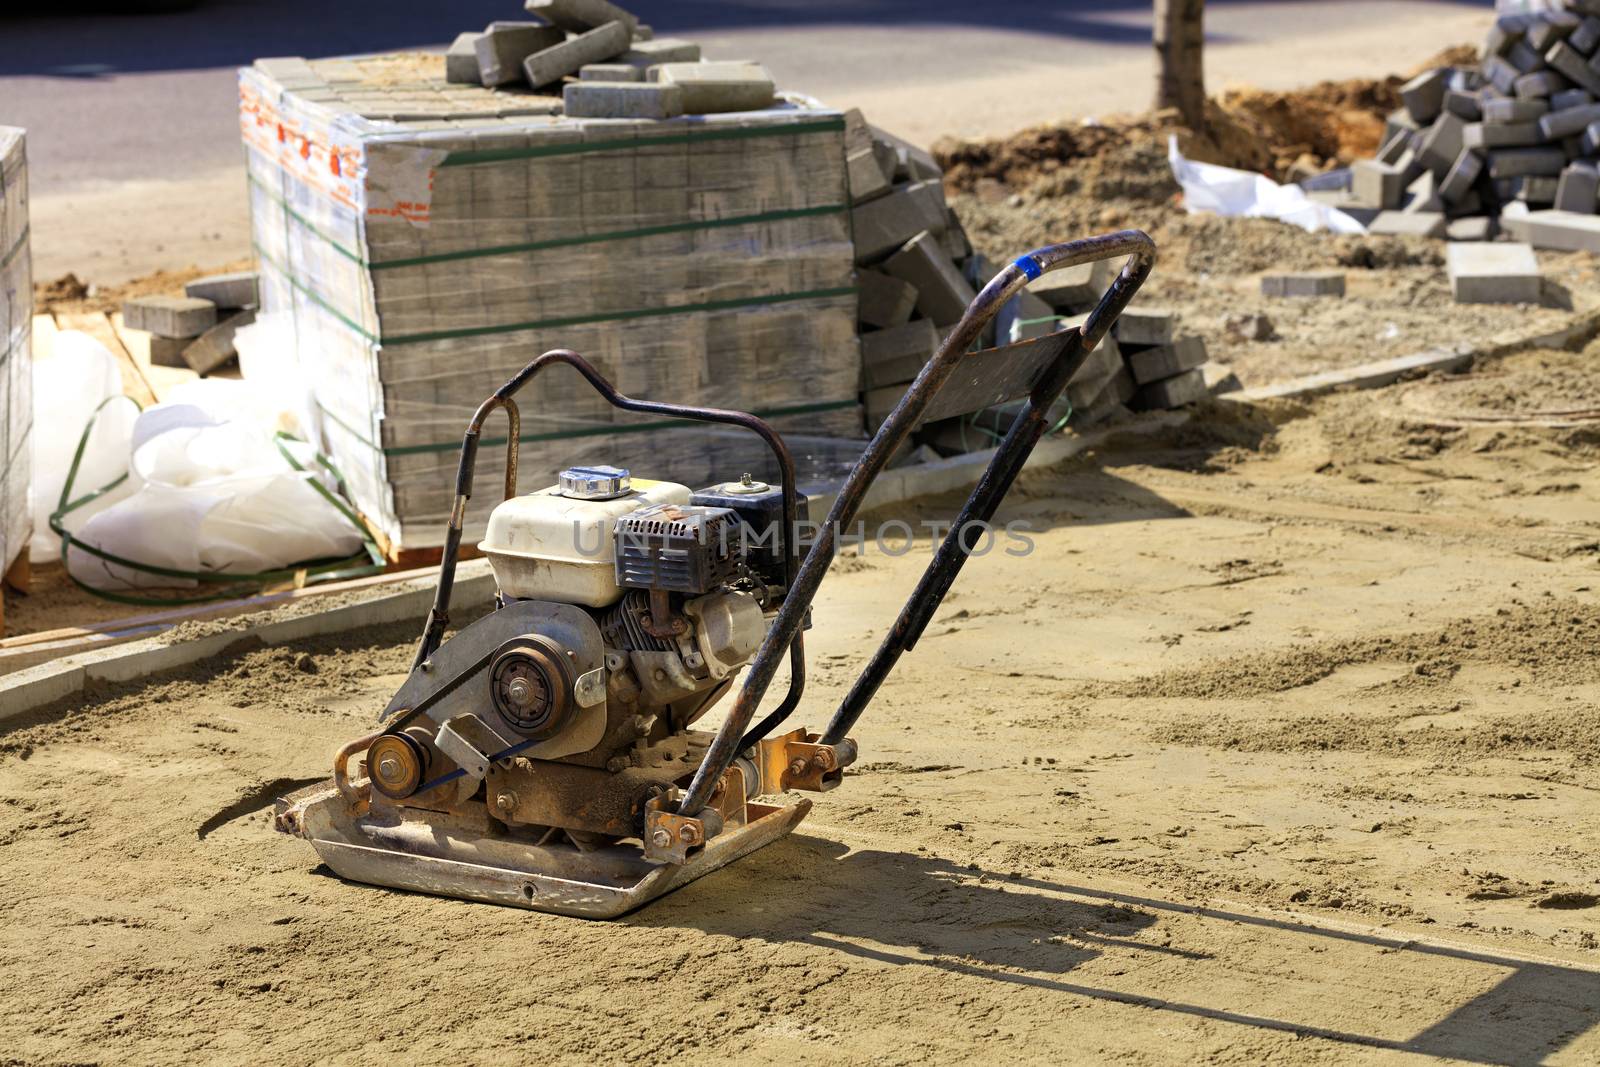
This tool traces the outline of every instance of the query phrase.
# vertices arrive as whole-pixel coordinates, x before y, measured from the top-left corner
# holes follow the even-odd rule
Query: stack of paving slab
[[[868,124],[854,110],[846,115],[848,160],[860,298],[863,403],[869,432],[880,426],[995,270],[981,254],[974,252],[960,223],[945,202],[941,171],[930,155]],[[1089,426],[1127,409],[1173,408],[1206,395],[1199,367],[1206,359],[1200,338],[1173,336],[1170,316],[1165,333],[1152,325],[1122,347],[1116,335],[1103,340],[1071,381],[1056,414],[1077,427]],[[1081,325],[1110,283],[1115,265],[1105,261],[1053,272],[1033,282],[999,311],[979,344],[1002,345]],[[1022,407],[1015,402],[922,428],[922,439],[947,452],[987,446],[994,435],[1003,434]]]
[[[122,310],[125,326],[148,333],[151,362],[157,365],[192,369],[203,376],[220,368],[235,358],[234,336],[239,329],[254,322],[258,299],[258,278],[253,271],[203,277],[187,284],[183,296],[149,295],[130,298],[124,302]]]
[[[614,5],[576,0],[529,0],[527,10],[543,24],[513,47],[495,24],[448,57],[396,54],[325,60],[269,59],[241,72],[240,88],[263,316],[287,315],[323,421],[322,433],[352,498],[394,551],[439,545],[448,519],[462,431],[479,402],[535,356],[552,348],[574,348],[630,397],[758,411],[787,433],[858,441],[862,435],[853,248],[844,114],[759,84],[753,64],[701,64],[694,44],[657,39]],[[520,393],[522,487],[548,485],[565,465],[605,462],[692,484],[769,469],[753,436],[644,419],[612,409],[569,369],[557,366]],[[497,499],[504,463],[504,423],[485,432],[467,526],[472,538]],[[668,110],[650,114],[630,87],[663,86]]]
[[[27,173],[24,130],[0,125],[0,574],[10,568],[32,536],[32,512],[30,500],[30,444],[32,413],[32,360],[30,352],[32,313],[32,286],[29,238]]]
[[[1412,234],[1461,240],[1487,240],[1502,230],[1542,248],[1600,250],[1600,218],[1596,214],[1600,175],[1600,0],[1567,0],[1564,9],[1499,17],[1490,32],[1478,67],[1439,68],[1421,75],[1401,87],[1404,108],[1390,116],[1378,158],[1353,165],[1349,191],[1314,193],[1356,216],[1373,233]]]

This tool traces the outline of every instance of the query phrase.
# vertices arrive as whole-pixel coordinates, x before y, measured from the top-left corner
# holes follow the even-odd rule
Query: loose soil
[[[1399,105],[1400,76],[1321,83],[1288,93],[1238,88],[1209,101],[1207,132],[1201,136],[1184,127],[1175,111],[1036,126],[1005,138],[982,141],[942,140],[933,149],[946,171],[946,190],[975,247],[994,264],[1008,262],[1025,249],[1130,226],[1150,233],[1159,248],[1158,263],[1139,300],[1177,310],[1187,331],[1203,336],[1211,359],[1234,373],[1248,387],[1439,347],[1478,346],[1509,333],[1532,335],[1559,326],[1570,308],[1587,309],[1600,303],[1593,259],[1585,254],[1538,253],[1549,287],[1542,307],[1455,304],[1444,267],[1445,243],[1421,238],[1309,233],[1278,221],[1188,215],[1166,157],[1171,136],[1189,158],[1260,172],[1284,182],[1372,156],[1382,134],[1384,117]],[[1262,273],[1337,270],[1347,275],[1346,298],[1269,300],[1260,294]],[[1264,340],[1249,339],[1232,327],[1241,317],[1265,315],[1273,328]],[[1470,47],[1449,48],[1418,66],[1418,71],[1471,60]]]
[[[1032,523],[1033,552],[977,558],[857,730],[863,761],[790,838],[614,923],[589,922],[348,885],[319,866],[309,845],[270,830],[271,798],[326,775],[332,746],[363,731],[404,675],[414,634],[403,626],[289,648],[252,648],[146,684],[114,686],[12,724],[0,736],[0,1036],[15,1062],[665,1061],[670,1058],[813,1063],[1095,1062],[1377,1063],[1417,1056],[1485,1063],[1591,1063],[1600,1058],[1599,821],[1600,759],[1600,435],[1592,425],[1456,424],[1445,413],[1536,413],[1584,403],[1598,347],[1512,356],[1472,379],[1438,378],[1300,404],[1216,408],[1175,429],[1113,441],[1094,456],[1025,477],[997,518]],[[820,723],[859,670],[926,559],[924,542],[908,555],[846,555],[824,585],[808,639],[814,672],[801,718]],[[955,500],[939,498],[878,515],[910,521],[948,515]]]

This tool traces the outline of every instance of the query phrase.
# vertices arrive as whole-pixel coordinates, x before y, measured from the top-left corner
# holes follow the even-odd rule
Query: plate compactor
[[[585,917],[615,917],[784,836],[808,813],[810,800],[784,801],[784,793],[831,790],[858,755],[848,733],[902,652],[913,646],[1045,430],[1047,411],[1144,281],[1154,263],[1154,244],[1140,231],[1126,231],[1035,250],[1007,265],[983,290],[871,440],[802,558],[797,524],[805,518],[791,458],[778,433],[755,415],[625,398],[577,353],[556,349],[538,357],[479,407],[466,431],[436,596],[410,674],[379,717],[380,728],[337,749],[331,779],[278,801],[276,827],[309,840],[330,869],[347,880]],[[918,424],[1024,398],[1023,408],[887,636],[822,734],[780,729],[800,702],[806,673],[802,635],[819,584],[874,479]],[[627,411],[748,429],[775,454],[781,485],[742,479],[700,491],[602,466],[564,470],[556,487],[517,494],[518,410],[512,397],[535,375],[556,363],[573,367],[614,406]],[[480,433],[494,410],[504,408],[510,425],[504,501],[493,509],[482,544],[498,585],[497,608],[443,640]],[[1120,273],[1082,326],[1001,347],[973,348],[985,325],[1005,302],[1045,271],[1127,256]],[[787,696],[752,728],[756,710],[785,656],[791,664]],[[737,686],[730,711],[714,734],[693,725]]]

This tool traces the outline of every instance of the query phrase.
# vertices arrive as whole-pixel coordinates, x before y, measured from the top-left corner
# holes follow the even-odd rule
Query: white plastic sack
[[[277,569],[307,559],[349,556],[358,550],[363,539],[356,527],[312,486],[313,473],[293,470],[270,437],[247,420],[222,421],[196,404],[161,404],[141,416],[131,435],[134,441],[127,496],[80,525],[68,522],[78,540],[114,555],[150,566],[190,572],[246,573]],[[104,589],[194,586],[194,581],[121,567],[81,549],[69,553],[70,572],[87,585]]]
[[[95,338],[78,331],[64,331],[54,336],[51,356],[34,364],[33,471],[34,533],[29,547],[34,560],[57,559],[60,540],[49,527],[49,516],[58,509],[62,489],[83,431],[102,403],[123,393],[118,359]],[[77,498],[112,481],[127,468],[130,436],[137,412],[132,402],[117,401],[107,405],[96,420],[75,479],[73,494]],[[110,500],[90,506],[106,507]],[[90,512],[86,509],[78,518],[86,518]]]
[[[1189,213],[1206,213],[1235,217],[1261,217],[1277,219],[1313,232],[1325,230],[1343,234],[1365,234],[1365,228],[1352,217],[1325,204],[1312,200],[1297,185],[1280,185],[1260,174],[1186,159],[1179,150],[1176,136],[1169,136],[1169,162],[1175,178],[1183,188],[1185,204]]]

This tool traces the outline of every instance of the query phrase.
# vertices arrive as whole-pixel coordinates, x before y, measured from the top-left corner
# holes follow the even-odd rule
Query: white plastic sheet
[[[189,572],[248,573],[270,570],[308,559],[349,556],[361,548],[361,532],[312,487],[313,472],[294,470],[262,427],[245,419],[228,419],[195,403],[164,403],[142,413],[132,430],[133,451],[126,494],[73,530],[76,539],[111,554],[149,566]],[[83,550],[69,552],[69,571],[84,584],[103,589],[192,587],[197,582],[122,567]]]
[[[123,393],[117,358],[96,339],[79,331],[63,331],[54,336],[51,357],[37,362],[34,368],[34,469],[32,558],[40,561],[57,559],[60,541],[49,526],[49,517],[58,507],[63,486],[84,429],[102,403]],[[104,407],[94,425],[76,476],[76,495],[111,482],[127,468],[130,436],[137,412],[130,402],[116,401]]]
[[[1169,162],[1175,178],[1183,188],[1185,204],[1189,213],[1207,213],[1225,216],[1274,218],[1313,232],[1325,230],[1343,234],[1360,234],[1365,232],[1363,225],[1350,216],[1330,206],[1310,199],[1299,186],[1281,185],[1262,175],[1242,170],[1188,160],[1179,151],[1176,135],[1169,138]]]

